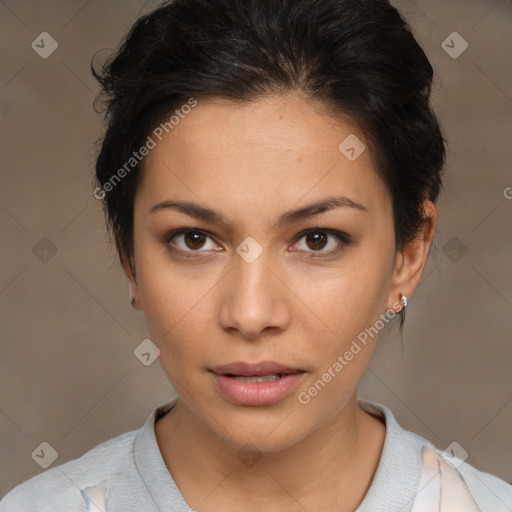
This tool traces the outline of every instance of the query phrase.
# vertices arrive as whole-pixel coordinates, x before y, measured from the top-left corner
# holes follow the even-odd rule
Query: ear
[[[424,221],[420,232],[415,239],[407,243],[403,250],[397,254],[394,273],[388,301],[388,309],[397,310],[393,305],[400,302],[400,298],[402,294],[409,298],[412,296],[422,276],[425,267],[432,242],[434,236],[437,219],[437,211],[435,206],[431,201],[427,200],[422,203],[424,214]]]
[[[128,257],[122,252],[119,257],[125,275],[128,281],[129,287],[130,301],[132,306],[139,311],[143,311],[143,305],[140,292],[136,280],[136,270],[135,263],[133,259]]]

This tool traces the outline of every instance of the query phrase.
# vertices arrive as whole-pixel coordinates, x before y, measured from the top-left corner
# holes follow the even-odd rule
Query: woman
[[[426,440],[402,429],[386,406],[357,399],[357,389],[374,352],[380,332],[398,318],[402,326],[407,303],[421,279],[434,235],[446,147],[430,103],[433,69],[398,11],[385,0],[174,0],[137,21],[119,51],[99,78],[108,103],[108,126],[97,161],[94,196],[104,201],[106,215],[130,289],[132,306],[144,313],[155,352],[179,397],[153,411],[141,430],[124,434],[13,489],[0,504],[0,511],[262,511],[512,511],[512,486],[471,466],[452,453],[444,453]]]

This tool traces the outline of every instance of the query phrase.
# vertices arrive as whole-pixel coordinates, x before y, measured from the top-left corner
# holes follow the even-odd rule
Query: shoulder
[[[441,449],[422,437],[409,431],[403,430],[404,436],[411,447],[422,452],[423,456],[423,471],[425,471],[425,448],[429,448],[438,455],[438,460],[442,460],[444,467],[452,472],[452,478],[448,478],[448,471],[443,472],[440,465],[437,471],[442,477],[444,493],[448,495],[449,488],[444,490],[444,486],[450,486],[454,490],[460,483],[467,490],[480,510],[484,511],[491,510],[495,512],[512,512],[512,485],[497,477],[479,470],[464,460],[466,457],[459,453],[459,457]]]
[[[439,448],[426,439],[401,427],[397,422],[392,412],[384,405],[360,399],[360,406],[371,414],[386,421],[386,439],[384,449],[379,466],[383,471],[376,470],[380,480],[372,498],[379,499],[383,489],[392,488],[399,483],[403,498],[402,506],[410,508],[412,502],[414,502],[412,510],[422,510],[423,501],[430,503],[444,496],[444,504],[450,495],[457,501],[466,497],[469,503],[475,503],[480,511],[512,512],[512,485],[497,477],[479,470],[466,462],[467,455],[463,450],[454,445],[455,449],[449,453]],[[392,497],[389,502],[394,504],[398,498]],[[470,508],[463,509],[468,512],[474,509]]]
[[[441,449],[422,437],[408,431],[404,431],[404,435],[408,438],[410,443],[418,449],[423,451],[424,447],[429,447],[453,468],[458,472],[458,478],[460,478],[478,506],[480,510],[491,510],[494,512],[512,512],[512,485],[497,477],[479,470],[464,460],[467,458],[459,453],[459,457]]]
[[[81,492],[88,487],[97,486],[99,482],[125,476],[134,469],[133,456],[133,444],[138,431],[130,431],[102,443],[90,450],[80,457],[45,471],[12,489],[0,502],[0,512],[66,512],[87,512],[88,508],[87,503]]]
[[[497,512],[510,512],[512,509],[512,485],[503,480],[492,475],[478,470],[467,463],[463,463],[458,469],[478,505],[481,510],[491,510]]]

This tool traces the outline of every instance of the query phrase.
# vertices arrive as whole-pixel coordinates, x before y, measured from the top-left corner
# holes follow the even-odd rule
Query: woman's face
[[[353,126],[336,121],[295,94],[270,97],[242,106],[219,100],[202,101],[150,150],[135,201],[134,228],[136,280],[131,279],[132,291],[142,303],[150,337],[160,350],[160,363],[182,400],[200,423],[236,448],[250,442],[262,451],[281,450],[298,442],[331,421],[355,402],[356,390],[372,356],[385,313],[400,300],[393,282],[396,264],[391,197],[372,166],[368,149],[354,159],[361,148],[350,138],[340,151],[339,146],[349,136],[365,139]],[[265,383],[250,383],[212,372],[218,366],[242,362],[252,365],[269,360],[302,372]],[[217,370],[223,373],[243,371],[237,368]],[[269,367],[258,369],[268,373],[281,373]],[[171,234],[180,228],[190,229],[189,233]],[[308,208],[324,201],[327,207]],[[187,203],[180,208],[170,203]]]

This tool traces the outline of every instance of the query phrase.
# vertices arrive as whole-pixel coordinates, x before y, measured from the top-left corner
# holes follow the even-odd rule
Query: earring
[[[400,299],[403,305],[403,309],[405,309],[406,308],[408,303],[407,298],[404,294],[401,294],[400,297]]]

